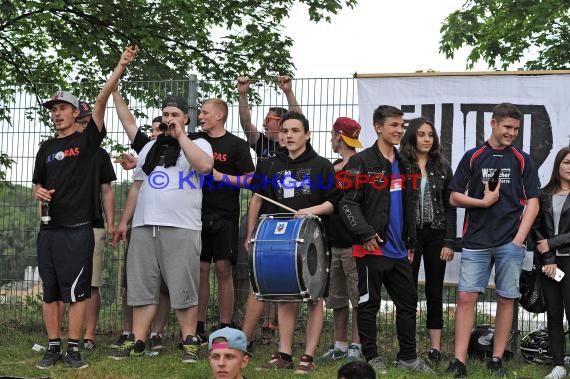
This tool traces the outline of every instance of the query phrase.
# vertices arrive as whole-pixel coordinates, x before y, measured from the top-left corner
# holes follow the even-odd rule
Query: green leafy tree
[[[448,58],[453,58],[456,51],[464,46],[471,48],[467,61],[467,68],[473,68],[474,64],[481,60],[492,68],[507,69],[511,64],[523,63],[525,69],[532,70],[555,69],[568,69],[570,65],[570,1],[566,0],[467,0],[461,9],[450,14],[445,20],[441,29],[440,51]],[[525,56],[531,57],[522,62]]]
[[[222,87],[217,90],[219,95],[228,98],[235,95],[233,79],[239,74],[246,74],[257,79],[265,80],[277,74],[291,74],[295,67],[291,61],[290,50],[293,41],[283,33],[283,23],[295,1],[291,0],[131,0],[127,1],[105,0],[0,0],[0,120],[9,120],[9,109],[1,106],[14,98],[15,89],[5,83],[24,85],[23,89],[36,96],[38,105],[51,94],[47,86],[37,86],[36,83],[53,83],[56,88],[80,90],[73,91],[83,98],[94,98],[98,90],[97,86],[77,86],[82,81],[101,82],[112,69],[125,46],[137,44],[141,49],[135,64],[131,65],[124,78],[131,81],[186,79],[192,74],[199,74],[201,79],[223,81]],[[307,6],[309,18],[313,21],[329,21],[343,6],[354,7],[358,0],[298,0]],[[126,86],[124,92],[155,106],[164,93],[152,93],[142,86]]]
[[[293,41],[284,34],[282,23],[295,1],[289,0],[134,0],[127,1],[101,0],[72,1],[68,0],[35,1],[25,0],[0,0],[0,75],[5,83],[24,83],[33,93],[44,97],[48,95],[35,90],[34,83],[55,83],[64,87],[82,80],[102,80],[112,69],[125,46],[136,44],[142,49],[136,60],[124,77],[131,80],[183,79],[196,72],[205,79],[224,80],[245,73],[256,78],[267,78],[278,73],[290,73],[294,69],[289,51]],[[298,0],[308,6],[309,18],[314,21],[329,20],[345,5],[353,8],[358,0]],[[2,88],[2,98],[13,95],[13,91],[6,93]]]
[[[14,279],[21,279],[23,273],[22,268],[31,265],[36,265],[35,247],[37,232],[39,221],[37,203],[32,197],[30,188],[19,185],[5,185],[0,187],[0,286]]]

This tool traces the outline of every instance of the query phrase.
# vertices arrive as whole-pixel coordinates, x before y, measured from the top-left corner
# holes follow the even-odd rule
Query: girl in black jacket
[[[554,369],[544,378],[549,379],[562,378],[566,376],[566,370],[564,366],[564,351],[565,345],[564,338],[563,311],[570,317],[570,245],[570,147],[564,147],[556,155],[550,180],[546,186],[542,189],[540,211],[533,227],[533,234],[536,244],[535,253],[540,253],[540,262],[546,276],[540,276],[547,308],[547,324]],[[560,282],[553,280],[557,267],[566,274]]]
[[[412,267],[415,283],[417,288],[420,263],[423,255],[425,278],[425,291],[427,303],[427,313],[426,326],[429,332],[430,344],[427,359],[436,365],[441,359],[441,333],[443,325],[442,298],[444,276],[447,262],[454,258],[454,243],[456,232],[456,208],[449,205],[449,194],[448,185],[453,175],[450,165],[444,157],[435,128],[431,122],[421,117],[411,120],[400,143],[400,152],[410,161],[413,173],[421,174],[421,182],[417,183],[418,203],[416,207],[416,244]]]

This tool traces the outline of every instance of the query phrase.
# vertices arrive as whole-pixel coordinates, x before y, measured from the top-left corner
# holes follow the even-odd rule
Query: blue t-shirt
[[[392,166],[392,176],[390,192],[390,220],[387,232],[387,239],[381,247],[382,255],[392,258],[402,258],[407,257],[407,249],[402,238],[404,225],[403,210],[403,196],[402,192],[403,180],[400,176],[400,172],[397,159],[394,159]]]
[[[479,146],[466,152],[459,163],[449,187],[452,192],[464,193],[471,197],[480,199],[484,197],[485,184],[493,174],[496,169],[502,169],[500,176],[501,186],[498,201],[489,208],[466,208],[463,229],[463,247],[475,250],[497,247],[513,240],[518,230],[521,218],[527,199],[540,197],[540,184],[537,171],[529,155],[512,146],[502,149],[494,149],[486,142]]]

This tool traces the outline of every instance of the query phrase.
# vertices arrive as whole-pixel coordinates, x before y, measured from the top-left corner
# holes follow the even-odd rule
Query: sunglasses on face
[[[281,119],[281,117],[275,116],[266,116],[264,120],[264,123],[268,124],[271,120],[275,120],[277,121]]]

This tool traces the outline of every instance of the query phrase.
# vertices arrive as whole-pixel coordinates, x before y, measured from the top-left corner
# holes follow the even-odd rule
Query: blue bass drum
[[[322,226],[319,217],[309,216],[302,218],[281,217],[276,215],[264,215],[258,221],[253,232],[254,237],[251,241],[249,255],[250,278],[254,293],[260,301],[316,301],[322,296],[325,289],[328,275],[328,251]]]

